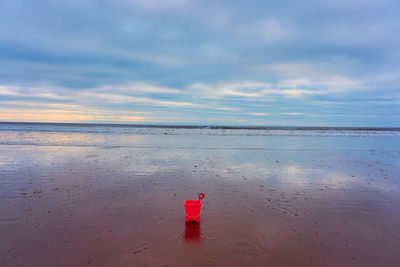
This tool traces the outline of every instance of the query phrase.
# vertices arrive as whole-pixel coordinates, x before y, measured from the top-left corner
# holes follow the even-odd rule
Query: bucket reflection
[[[202,241],[201,240],[201,230],[200,223],[194,222],[186,222],[185,225],[185,230],[183,236],[185,242],[190,242],[194,243]]]

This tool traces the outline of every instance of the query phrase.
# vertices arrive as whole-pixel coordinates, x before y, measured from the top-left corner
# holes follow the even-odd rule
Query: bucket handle
[[[194,216],[192,216],[188,215],[185,211],[185,215],[189,218],[196,218],[200,216],[201,214],[201,212],[198,214]]]

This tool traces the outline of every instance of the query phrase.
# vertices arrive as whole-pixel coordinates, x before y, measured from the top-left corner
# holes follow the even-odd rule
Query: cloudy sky
[[[110,123],[150,123],[240,125],[356,126],[400,126],[400,0],[336,0],[278,1],[138,0],[1,0],[0,5],[0,121],[83,122]]]

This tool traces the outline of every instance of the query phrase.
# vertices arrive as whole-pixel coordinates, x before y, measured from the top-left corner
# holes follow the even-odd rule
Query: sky
[[[288,1],[268,0],[259,1],[131,0],[0,0],[0,121],[124,123],[232,125],[400,127],[400,0],[326,0]]]

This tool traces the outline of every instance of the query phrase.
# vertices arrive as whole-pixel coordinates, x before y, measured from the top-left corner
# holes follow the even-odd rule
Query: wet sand
[[[294,138],[243,137],[239,140],[229,137],[197,137],[190,141],[180,136],[148,137],[132,146],[10,145],[0,144],[0,266],[204,266],[400,266],[400,149],[397,144],[379,148],[364,144],[366,139],[352,147],[356,138]],[[196,198],[198,192],[205,192],[201,224],[184,223],[183,200]]]

